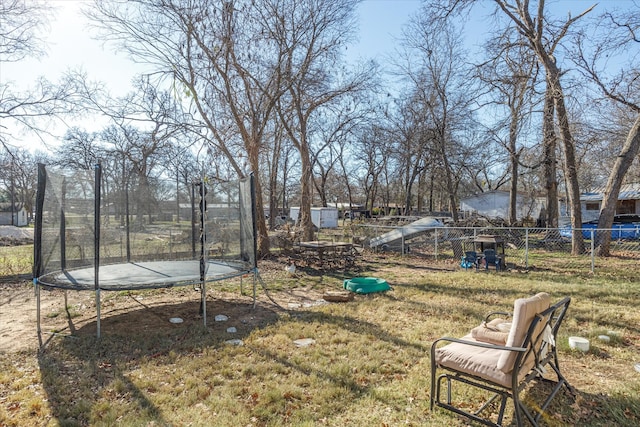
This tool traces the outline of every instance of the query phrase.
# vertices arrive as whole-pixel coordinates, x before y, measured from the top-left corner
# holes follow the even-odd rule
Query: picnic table
[[[502,237],[494,235],[479,235],[474,238],[474,243],[479,250],[480,254],[484,257],[485,250],[489,249],[493,250],[498,260],[499,268],[503,270],[506,269],[506,258],[504,246],[504,240]]]
[[[300,256],[300,261],[308,266],[315,266],[323,269],[330,268],[344,268],[353,265],[355,261],[356,250],[353,244],[348,242],[338,242],[319,240],[313,241],[302,241],[294,245]]]

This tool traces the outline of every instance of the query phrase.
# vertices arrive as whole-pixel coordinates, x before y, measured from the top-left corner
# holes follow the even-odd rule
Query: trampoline
[[[102,290],[131,290],[172,287],[183,284],[187,285],[200,283],[201,279],[198,273],[200,262],[192,260],[182,261],[162,261],[116,264],[102,266],[99,270],[98,281]],[[93,268],[82,268],[55,272],[41,276],[37,281],[42,285],[77,290],[95,290],[95,272]],[[207,264],[207,272],[204,278],[206,282],[235,277],[239,274],[245,274],[245,267],[241,264],[225,263],[209,260]]]
[[[200,314],[206,327],[206,293],[207,283],[248,275],[253,275],[253,301],[255,306],[257,277],[254,181],[252,175],[234,182],[215,180],[201,173],[198,181],[186,185],[157,178],[117,175],[103,176],[102,166],[98,163],[93,171],[53,171],[41,164],[38,170],[34,243],[34,284],[36,289],[38,337],[41,337],[40,291],[42,287],[95,292],[97,337],[100,337],[100,291],[140,290],[192,285],[201,292]]]

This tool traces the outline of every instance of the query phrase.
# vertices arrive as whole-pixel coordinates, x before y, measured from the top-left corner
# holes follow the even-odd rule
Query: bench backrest
[[[537,321],[534,330],[530,332],[529,330],[537,314],[541,313],[550,307],[551,297],[546,293],[542,292],[528,298],[520,298],[515,301],[512,320],[512,324],[506,344],[507,347],[522,347],[525,342],[528,332],[530,337],[539,337],[548,322],[544,321]],[[506,373],[512,372],[518,353],[513,351],[504,351],[497,362],[497,368]],[[533,365],[534,361],[533,358],[524,362]],[[541,344],[538,339],[535,345],[540,346]]]

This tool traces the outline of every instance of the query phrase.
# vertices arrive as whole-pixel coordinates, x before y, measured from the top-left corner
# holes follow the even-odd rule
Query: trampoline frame
[[[83,285],[74,280],[74,273],[85,272],[93,267],[66,269],[66,263],[64,228],[64,211],[61,212],[61,235],[59,244],[61,249],[61,270],[43,274],[43,225],[45,193],[47,184],[47,173],[45,164],[38,164],[38,184],[36,198],[35,220],[33,280],[36,297],[37,332],[40,344],[42,346],[41,311],[41,288],[61,288],[65,290],[91,290],[90,282],[95,293],[96,315],[96,334],[99,339],[101,335],[101,291],[157,289],[178,286],[198,286],[200,290],[200,313],[203,319],[203,325],[207,327],[206,300],[207,282],[213,282],[237,277],[241,277],[241,293],[242,291],[242,277],[251,274],[253,285],[253,306],[256,307],[256,290],[259,277],[257,265],[257,243],[255,187],[255,179],[253,173],[248,175],[250,203],[252,240],[248,249],[248,261],[225,261],[209,260],[206,244],[206,189],[204,181],[192,184],[192,213],[191,217],[192,229],[192,257],[196,255],[195,238],[195,188],[199,187],[199,198],[200,250],[197,259],[185,260],[139,262],[131,262],[129,243],[129,224],[128,201],[126,217],[127,237],[127,262],[104,265],[103,272],[109,269],[116,269],[120,266],[131,268],[155,269],[154,273],[165,274],[166,280],[140,282],[122,286],[102,285],[100,279],[101,264],[100,251],[102,169],[99,162],[94,169],[94,234],[93,277],[92,281],[85,280]],[[194,277],[190,275],[182,275],[180,280],[160,271],[167,264],[177,267],[183,263],[195,264],[199,263],[199,273]],[[208,275],[209,265],[225,265],[226,271],[217,275]],[[60,285],[61,281],[55,282],[54,274],[65,275],[71,285]],[[242,214],[240,220],[242,224]]]

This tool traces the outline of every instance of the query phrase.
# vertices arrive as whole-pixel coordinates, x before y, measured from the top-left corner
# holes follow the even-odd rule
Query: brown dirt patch
[[[170,319],[181,318],[185,324],[202,325],[203,321],[200,312],[200,291],[189,287],[130,292],[101,292],[101,332],[115,331],[133,334],[143,333],[151,329],[175,328]],[[258,286],[257,305],[253,308],[252,281],[245,279],[243,295],[238,292],[223,292],[214,284],[207,285],[207,326],[215,325],[215,315],[222,314],[229,318],[228,326],[234,326],[238,329],[251,329],[273,321],[285,310],[295,310],[326,302],[322,300],[324,289],[335,289],[335,284],[328,281],[326,288],[301,285],[286,291],[265,291]],[[15,352],[36,348],[40,345],[37,332],[37,309],[35,289],[31,282],[25,279],[0,283],[0,352]],[[96,334],[96,305],[95,292],[54,289],[48,290],[42,289],[40,293],[42,339],[44,343],[55,334]],[[260,262],[260,272],[268,283],[270,277],[287,274],[284,269],[287,259],[275,259]]]
[[[28,282],[21,282],[17,283],[4,283],[0,284],[0,351],[6,351],[13,352],[28,348],[37,344],[36,321],[36,306],[33,288]]]

